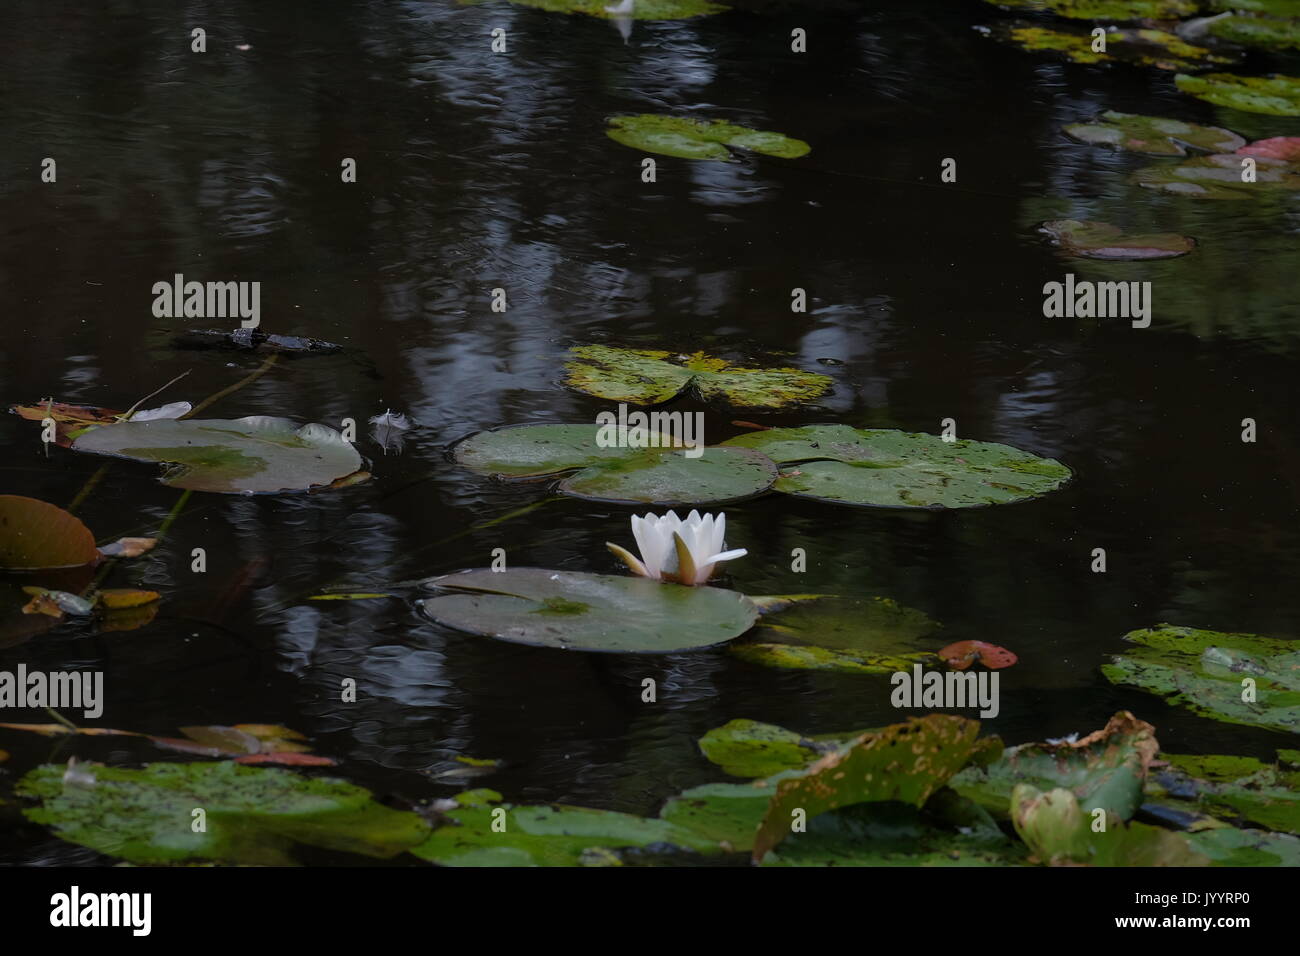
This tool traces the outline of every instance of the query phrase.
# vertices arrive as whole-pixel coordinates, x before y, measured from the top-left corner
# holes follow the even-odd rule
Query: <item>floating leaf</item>
[[[756,369],[733,366],[728,361],[697,352],[686,356],[663,351],[622,349],[598,345],[574,347],[569,352],[575,358],[566,364],[567,385],[584,392],[615,401],[644,405],[665,403],[688,389],[705,401],[721,399],[735,406],[774,408],[788,407],[817,398],[830,388],[833,380],[824,375],[791,368]],[[669,432],[668,427],[656,428],[651,425],[651,431]],[[667,418],[651,418],[651,422],[672,420]]]
[[[1178,89],[1213,104],[1254,113],[1284,116],[1300,116],[1300,78],[1277,75],[1267,77],[1241,76],[1225,73],[1198,75],[1179,74],[1174,78]]]
[[[101,555],[108,557],[135,558],[140,556],[154,548],[157,542],[157,538],[125,537],[114,542],[99,549]]]
[[[750,851],[771,799],[772,788],[754,784],[714,783],[692,788],[668,800],[660,815],[662,819],[716,843],[723,850],[738,852]]]
[[[284,770],[240,766],[230,762],[206,763],[151,763],[140,769],[96,767],[94,789],[65,788],[61,765],[41,765],[23,777],[15,792],[41,802],[23,811],[31,821],[50,826],[61,838],[134,863],[147,865],[199,860],[237,863],[281,865],[293,862],[287,851],[296,843],[387,859],[420,844],[428,835],[428,827],[417,814],[390,809],[374,801],[368,791],[340,780],[303,777]],[[206,832],[192,829],[194,808],[205,809]]]
[[[49,606],[53,605],[59,612],[71,614],[75,616],[89,616],[93,610],[93,604],[78,595],[63,591],[25,585],[22,590],[33,598],[29,606],[32,610],[24,609],[24,613],[42,613],[57,617],[59,614],[52,614]]]
[[[233,763],[244,765],[273,764],[291,766],[332,766],[338,764],[333,758],[308,753],[296,752],[270,752],[268,753],[246,754],[234,758]]]
[[[701,649],[728,641],[747,631],[758,617],[758,610],[743,594],[711,587],[689,587],[641,578],[511,567],[508,571],[472,570],[430,579],[428,586],[447,593],[415,602],[420,611],[435,622],[462,631],[516,643],[575,650],[629,653],[665,653]]]
[[[1123,150],[1154,155],[1186,156],[1188,148],[1206,152],[1222,153],[1236,149],[1246,143],[1243,138],[1226,129],[1203,126],[1162,117],[1107,111],[1091,123],[1074,124],[1064,127],[1064,131],[1073,138],[1088,144],[1109,146]]]
[[[1252,758],[1217,755],[1201,756],[1179,755],[1161,755],[1171,766],[1155,772],[1154,777],[1161,790],[1174,798],[1191,801],[1196,810],[1300,836],[1300,773],[1289,773]]]
[[[1199,9],[1196,0],[985,0],[999,7],[1049,13],[1066,18],[1114,21],[1145,19],[1178,19],[1195,13]]]
[[[496,477],[545,477],[575,471],[559,483],[558,491],[574,497],[614,504],[649,504],[667,507],[718,505],[749,498],[768,490],[778,476],[775,464],[763,454],[742,449],[722,447],[704,448],[698,458],[670,448],[630,448],[600,447],[597,438],[601,425],[525,425],[480,432],[455,445],[455,460],[474,471]],[[672,440],[664,436],[662,445],[670,445]]]
[[[1300,734],[1300,653],[1294,642],[1162,624],[1126,634],[1123,640],[1137,646],[1101,668],[1104,675],[1114,684],[1136,687],[1164,698],[1172,705],[1182,705],[1199,714],[1226,722]]]
[[[1226,12],[1237,11],[1255,12],[1280,17],[1300,18],[1300,0],[1209,0],[1209,5],[1213,10]]]
[[[1053,238],[1062,249],[1070,255],[1105,260],[1145,260],[1177,257],[1189,253],[1195,246],[1195,239],[1174,233],[1125,235],[1118,227],[1106,223],[1072,220],[1053,220],[1042,223],[1040,230]]]
[[[361,458],[352,446],[336,430],[320,424],[299,425],[287,419],[257,416],[233,420],[165,420],[141,423],[131,422],[89,430],[75,439],[73,450],[176,465],[161,478],[164,485],[202,491],[230,493],[271,493],[303,490],[328,483],[359,470]]]
[[[1209,859],[1214,866],[1281,866],[1300,867],[1300,839],[1294,836],[1250,829],[1242,830],[1228,827],[1205,830],[1189,834],[1186,838],[1193,849]]]
[[[728,10],[725,6],[706,0],[636,0],[628,13],[611,13],[610,8],[618,5],[618,0],[510,0],[518,4],[552,12],[585,14],[596,17],[610,19],[621,17],[639,20],[674,20],[719,13]]]
[[[1094,50],[1094,38],[1090,30],[1073,27],[1053,29],[1022,21],[1007,21],[981,31],[995,38],[1010,43],[1030,52],[1047,52],[1060,54],[1072,62],[1083,64],[1101,64],[1115,61],[1165,70],[1191,69],[1204,64],[1223,64],[1233,62],[1233,58],[1217,54],[1206,48],[1187,42],[1174,33],[1152,28],[1127,28],[1111,30],[1106,33],[1105,52]]]
[[[1300,137],[1275,137],[1267,139],[1260,140],[1241,147],[1235,151],[1239,155],[1246,155],[1271,159],[1293,164],[1300,163]]]
[[[1205,866],[1209,861],[1207,857],[1197,852],[1187,838],[1181,834],[1139,823],[1112,823],[1101,832],[1093,832],[1091,815],[1084,813],[1071,790],[1060,788],[1044,793],[1030,784],[1018,784],[1013,791],[1011,801],[1011,819],[1015,829],[1041,863],[1053,864],[1081,864],[1103,866]]]
[[[953,716],[934,714],[863,735],[824,756],[801,773],[788,773],[772,780],[775,792],[754,843],[753,858],[757,862],[789,833],[792,809],[803,809],[809,819],[823,812],[858,803],[893,800],[920,806],[968,761],[985,762],[999,756],[1002,747],[997,738],[977,739],[980,722]]]
[[[95,561],[99,555],[92,534],[82,522],[64,509],[36,499],[13,495],[0,495],[0,570],[33,570],[75,567]]]
[[[135,589],[105,589],[98,592],[98,601],[103,607],[114,610],[134,608],[160,600],[160,594],[154,591]]]
[[[1055,460],[1040,458],[1006,445],[972,441],[945,441],[938,436],[892,430],[855,429],[845,425],[815,425],[792,428],[779,428],[738,436],[723,443],[723,447],[757,448],[779,464],[798,464],[797,472],[783,474],[773,486],[776,491],[835,503],[902,508],[953,508],[1005,503],[1033,498],[1060,487],[1071,475],[1070,470]]]
[[[1245,16],[1233,14],[1229,16],[1211,18],[1205,26],[1209,34],[1223,40],[1245,46],[1276,51],[1300,49],[1300,19],[1296,19],[1261,16]]]
[[[990,669],[1001,669],[1014,665],[1018,659],[1014,653],[999,646],[976,640],[967,640],[951,644],[938,651],[937,655],[952,668],[958,670],[966,670],[977,660]]]
[[[113,424],[123,412],[116,410],[99,407],[53,402],[25,406],[15,405],[9,409],[24,419],[35,421],[42,421],[48,417],[60,424],[86,425],[91,424]]]
[[[232,727],[220,726],[190,726],[180,728],[181,732],[190,739],[198,743],[227,753],[242,754],[253,754],[262,752],[261,742],[257,738],[246,732]]]
[[[1132,179],[1140,186],[1176,195],[1212,199],[1251,199],[1275,192],[1300,190],[1300,170],[1286,163],[1260,156],[1256,159],[1255,182],[1242,182],[1243,157],[1236,154],[1216,154],[1187,160],[1178,165],[1152,167],[1139,171]]]
[[[533,806],[489,805],[500,798],[491,791],[472,791],[457,798],[460,806],[445,813],[447,823],[438,827],[425,842],[411,851],[418,857],[447,866],[574,866],[584,863],[583,854],[590,850],[647,847],[662,844],[697,851],[719,851],[717,842],[662,819],[644,818],[617,812],[560,805]]]
[[[869,652],[777,643],[748,642],[732,646],[731,653],[744,660],[765,666],[784,669],[812,670],[864,674],[890,674],[900,671],[909,671],[914,664],[933,661],[934,657],[931,653],[905,654],[874,654]]]
[[[1112,717],[1106,727],[1079,740],[1054,743],[1029,743],[1007,749],[998,761],[963,770],[950,780],[949,787],[999,817],[1005,818],[1010,811],[1012,790],[1020,783],[1030,783],[1041,789],[1067,788],[1088,813],[1099,807],[1118,819],[1130,819],[1142,801],[1143,785],[1159,747],[1152,726],[1123,711]]]
[[[735,719],[722,726],[708,731],[698,742],[703,755],[730,775],[742,777],[764,777],[787,770],[804,767],[835,747],[835,743],[814,740],[775,725],[744,719]]]
[[[681,117],[653,115],[613,116],[606,134],[620,144],[643,151],[688,159],[729,161],[733,158],[728,146],[786,159],[795,159],[810,153],[810,147],[806,142],[773,132],[761,131],[719,120],[703,120]]]
[[[280,335],[256,329],[241,328],[229,332],[218,330],[188,330],[176,336],[175,345],[182,348],[213,349],[227,349],[293,355],[307,353],[329,353],[341,351],[343,346],[309,337]]]
[[[119,610],[108,610],[99,617],[97,625],[100,632],[122,632],[140,629],[153,621],[156,617],[160,608],[159,602],[155,601],[146,604]]]

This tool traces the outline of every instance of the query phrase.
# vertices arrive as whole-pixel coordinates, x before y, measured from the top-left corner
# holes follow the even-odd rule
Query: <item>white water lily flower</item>
[[[642,517],[634,515],[631,520],[633,534],[640,552],[639,559],[620,546],[607,542],[607,547],[636,574],[662,581],[672,581],[692,586],[703,585],[708,581],[717,563],[747,555],[746,549],[725,550],[725,513],[701,515],[693,509],[685,520],[681,519],[672,511],[661,517],[649,513]]]

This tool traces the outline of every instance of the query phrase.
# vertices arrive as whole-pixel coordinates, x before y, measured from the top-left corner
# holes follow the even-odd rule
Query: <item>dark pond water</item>
[[[542,486],[498,486],[451,465],[445,447],[472,430],[505,423],[589,421],[608,404],[560,388],[562,350],[585,341],[716,354],[820,369],[836,379],[821,407],[788,416],[703,409],[710,442],[734,435],[733,417],[779,424],[824,421],[935,432],[951,416],[963,437],[1010,443],[1069,464],[1078,477],[1067,489],[1029,504],[938,514],[839,508],[774,495],[727,508],[730,544],[751,554],[729,565],[729,586],[754,594],[802,591],[885,594],[943,621],[946,637],[992,640],[1021,655],[1002,680],[1002,713],[985,725],[1011,743],[1097,728],[1122,707],[1156,723],[1166,750],[1270,755],[1281,735],[1216,724],[1108,684],[1097,669],[1128,630],[1162,621],[1276,635],[1298,632],[1300,291],[1295,204],[1202,202],[1158,196],[1125,182],[1147,160],[1069,143],[1058,129],[1108,108],[1221,124],[1252,138],[1300,134],[1300,121],[1220,110],[1176,92],[1167,73],[1060,65],[989,41],[970,28],[1001,16],[980,2],[811,4],[636,26],[627,44],[609,23],[493,3],[119,3],[8,3],[0,43],[0,189],[0,395],[6,403],[46,397],[123,408],[187,369],[165,398],[200,400],[248,374],[258,358],[174,349],[172,334],[201,322],[153,318],[151,285],[171,277],[261,281],[263,327],[344,343],[346,354],[286,361],[212,410],[227,417],[266,413],[336,425],[394,407],[420,423],[400,456],[361,440],[375,480],[337,493],[256,498],[194,495],[153,555],[118,568],[114,582],[163,592],[159,617],[141,631],[101,634],[73,622],[0,650],[0,666],[107,671],[105,725],[168,735],[186,724],[282,723],[310,735],[343,775],[398,801],[449,795],[464,785],[432,781],[426,772],[458,753],[508,762],[484,782],[517,802],[551,800],[644,813],[681,788],[720,777],[693,745],[703,731],[743,715],[815,733],[896,722],[887,679],[766,670],[716,651],[655,659],[532,650],[438,630],[398,601],[305,603],[323,585],[404,580],[487,563],[498,546],[518,565],[614,572],[604,541],[629,542],[628,510],[560,498],[492,527],[476,527],[547,496]],[[657,183],[640,181],[640,155],[603,135],[606,116],[671,111],[778,130],[813,144],[807,159],[703,163],[660,158]],[[1194,255],[1161,263],[1101,265],[1061,258],[1033,232],[1040,219],[1103,219],[1136,231],[1180,231],[1201,241]],[[40,447],[35,425],[0,415],[3,490],[67,505],[103,460]],[[117,463],[78,511],[101,541],[154,531],[178,499],[149,466]],[[1154,322],[1043,318],[1041,288],[1069,273],[1152,281]],[[149,760],[160,753],[118,741],[61,742],[5,731],[0,789],[44,759]],[[107,861],[18,820],[10,808],[0,861]],[[509,55],[488,52],[493,27],[509,31]],[[341,679],[358,681],[358,703],[336,703]],[[788,52],[793,27],[809,30],[809,53]],[[208,53],[189,53],[189,29],[208,30]],[[1241,418],[1259,420],[1259,443],[1239,441]],[[958,159],[958,183],[939,183],[942,158]],[[640,703],[642,678],[660,682],[659,703]],[[44,156],[57,158],[58,184],[38,181]],[[357,159],[359,182],[339,183],[342,158]],[[790,572],[791,548],[807,548],[808,572]],[[793,287],[808,290],[808,313],[789,311]],[[509,312],[490,311],[492,288],[508,289]],[[1095,547],[1107,549],[1109,572],[1089,572]],[[188,570],[193,547],[208,553],[206,574]]]

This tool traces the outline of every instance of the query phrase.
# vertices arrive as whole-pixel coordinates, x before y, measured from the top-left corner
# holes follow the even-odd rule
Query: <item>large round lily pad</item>
[[[1207,64],[1232,64],[1233,59],[1184,40],[1174,33],[1147,27],[1124,28],[1107,31],[1105,51],[1094,49],[1094,38],[1089,28],[1063,25],[1064,29],[1054,29],[1023,21],[1007,21],[988,28],[981,28],[987,35],[1030,52],[1058,54],[1075,63],[1098,64],[1117,62],[1166,70],[1192,69]]]
[[[1208,32],[1217,38],[1245,46],[1277,51],[1300,49],[1300,19],[1263,16],[1245,16],[1234,14],[1227,17],[1211,19],[1207,25]]]
[[[581,391],[614,401],[653,405],[668,401],[689,389],[704,400],[723,399],[736,407],[787,408],[818,397],[831,387],[832,379],[822,374],[791,368],[749,368],[733,366],[730,362],[699,352],[689,355],[678,355],[665,351],[624,349],[598,345],[571,348],[573,360],[568,363],[566,384]]]
[[[0,570],[32,570],[74,567],[88,564],[99,556],[92,533],[79,519],[63,509],[49,503],[24,496],[0,495]]]
[[[793,428],[770,429],[729,439],[722,447],[745,447],[760,450],[779,464],[790,465],[773,486],[776,491],[838,503],[899,508],[956,508],[1015,502],[1040,496],[1061,486],[1072,475],[1069,469],[1055,460],[1041,458],[1007,445],[963,440],[947,442],[934,435],[893,430],[856,429],[845,425],[813,425]]]
[[[1204,126],[1164,117],[1106,111],[1092,122],[1067,125],[1063,131],[1073,138],[1088,144],[1109,146],[1117,149],[1154,155],[1185,156],[1189,148],[1207,152],[1228,152],[1243,146],[1246,140],[1227,129]]]
[[[1246,157],[1239,154],[1215,154],[1186,160],[1176,165],[1160,165],[1141,170],[1134,174],[1133,181],[1142,187],[1178,196],[1208,199],[1254,199],[1270,194],[1300,190],[1300,169],[1284,161],[1264,156],[1255,156],[1255,178],[1253,182],[1242,182],[1243,161]]]
[[[225,493],[269,493],[304,490],[331,483],[361,469],[360,455],[337,431],[321,424],[299,425],[285,418],[255,416],[232,420],[162,420],[97,427],[81,434],[72,445],[72,450],[175,465],[161,478],[163,484],[192,490]]]
[[[799,158],[810,152],[810,147],[806,142],[773,132],[756,130],[719,120],[702,120],[680,117],[652,115],[611,117],[607,136],[623,145],[644,151],[688,159],[728,161],[732,159],[731,147],[787,159]]]
[[[416,813],[394,810],[375,802],[367,790],[337,779],[303,777],[289,771],[241,766],[230,762],[177,764],[156,762],[139,769],[96,766],[83,771],[94,780],[88,785],[64,784],[65,766],[44,764],[31,771],[18,783],[17,794],[42,801],[24,812],[33,822],[48,825],[62,838],[135,863],[149,865],[203,860],[258,865],[285,865],[293,862],[287,851],[296,843],[382,858],[392,857],[423,842],[430,828]],[[197,833],[193,827],[195,807],[205,810],[206,829]]]
[[[1284,116],[1300,116],[1300,78],[1280,75],[1266,77],[1237,75],[1225,73],[1214,73],[1202,75],[1179,74],[1174,78],[1178,89],[1213,104],[1255,113]]]
[[[516,643],[572,650],[623,653],[669,653],[700,649],[724,643],[746,632],[758,617],[758,608],[739,592],[709,587],[690,587],[640,578],[529,568],[511,568],[505,571],[473,570],[433,578],[426,584],[440,593],[415,603],[421,612],[435,622],[465,632]]]
[[[597,440],[602,427],[596,424],[520,425],[477,433],[456,445],[454,456],[459,463],[479,473],[502,478],[539,478],[573,472],[557,485],[559,493],[609,504],[649,504],[666,507],[719,505],[749,498],[771,489],[777,477],[776,465],[761,452],[738,448],[674,449],[671,436],[654,433],[658,448],[601,447]]]

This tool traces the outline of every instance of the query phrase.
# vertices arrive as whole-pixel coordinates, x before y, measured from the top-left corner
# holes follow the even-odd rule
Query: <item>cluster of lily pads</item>
[[[742,718],[710,731],[698,741],[699,751],[725,774],[745,781],[707,783],[669,798],[655,817],[558,804],[514,805],[493,790],[477,789],[408,809],[389,807],[355,784],[229,761],[152,764],[136,769],[89,764],[36,766],[18,782],[17,793],[30,801],[23,813],[67,840],[139,865],[205,862],[278,865],[295,863],[295,848],[305,846],[387,860],[416,859],[448,866],[607,866],[702,862],[751,862],[766,866],[1008,866],[1047,865],[1292,866],[1300,864],[1300,751],[1282,749],[1273,763],[1250,758],[1161,754],[1152,726],[1122,711],[1094,734],[1004,748],[998,737],[979,737],[979,722],[939,713],[878,729],[811,736]],[[189,824],[193,806],[205,807],[208,826],[197,833]],[[807,816],[806,829],[795,833],[789,822],[796,807]]]
[[[1008,20],[980,29],[988,35],[1030,51],[1054,53],[1076,63],[1097,64],[1120,62],[1177,72],[1175,80],[1178,89],[1212,103],[1250,112],[1300,117],[1300,78],[1285,75],[1249,76],[1223,72],[1200,74],[1193,71],[1237,63],[1246,51],[1282,52],[1300,50],[1300,7],[1295,0],[1053,0],[985,0],[993,5],[1021,12],[1045,14],[1057,19],[1044,21]]]

